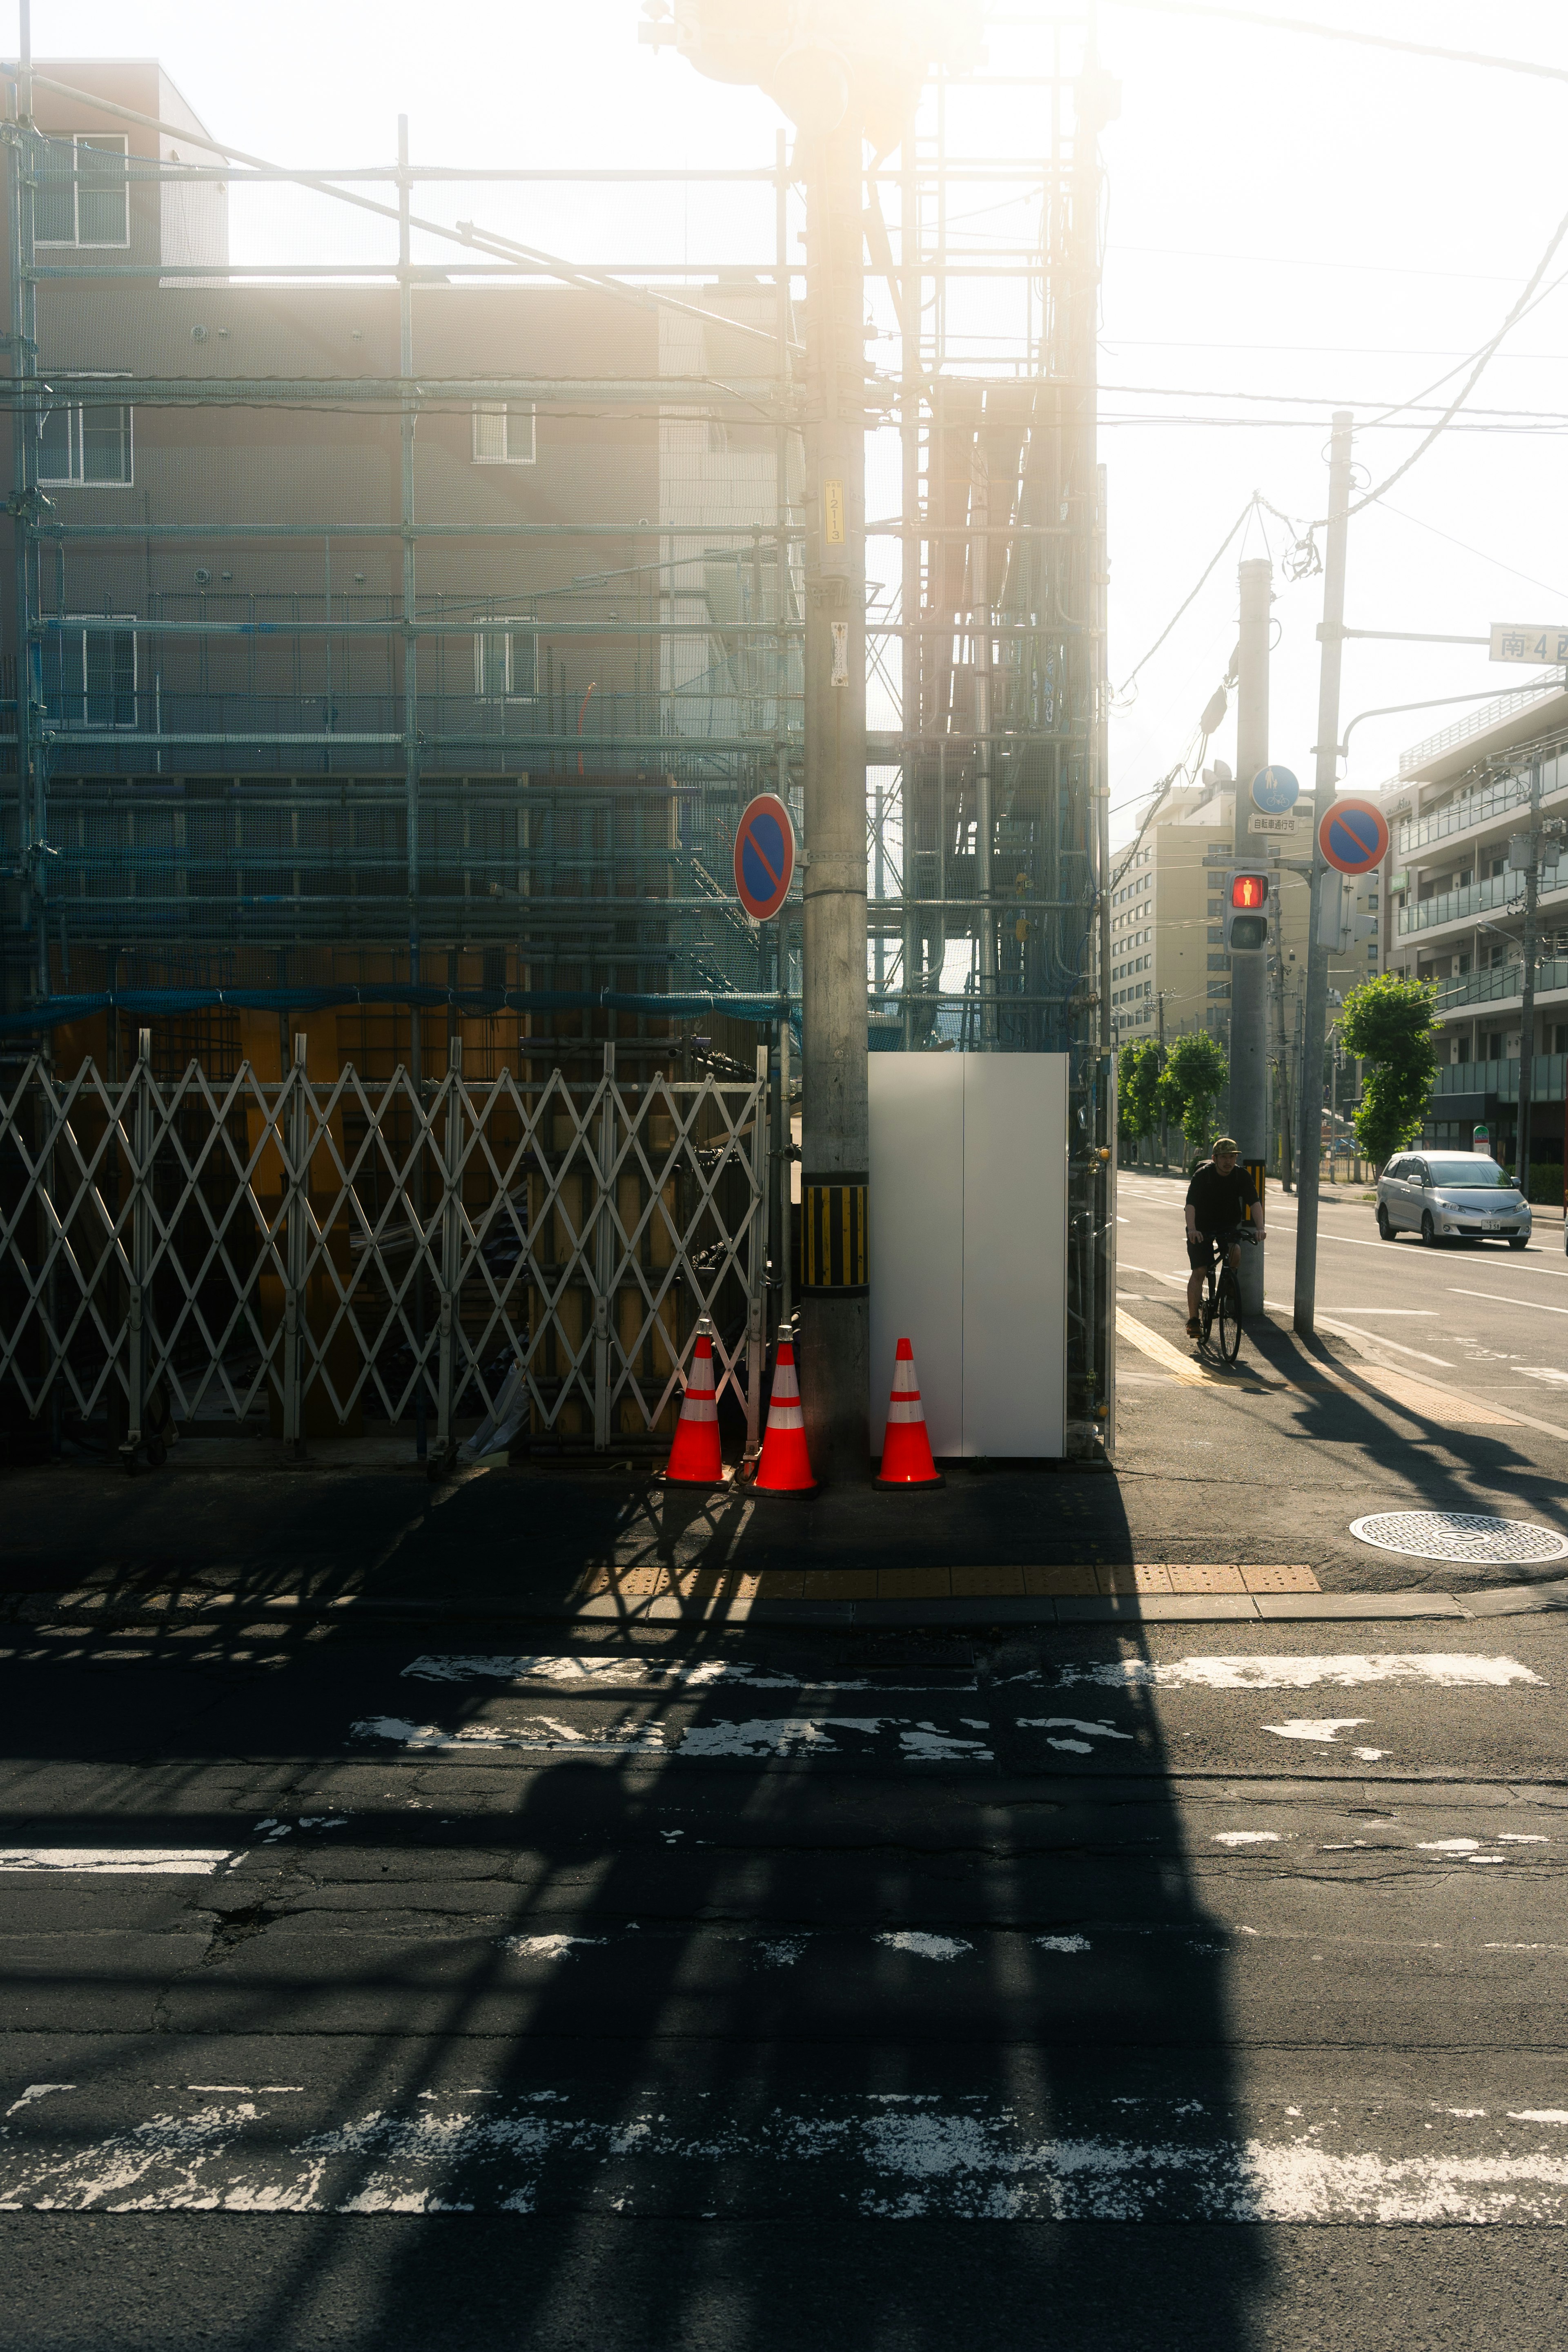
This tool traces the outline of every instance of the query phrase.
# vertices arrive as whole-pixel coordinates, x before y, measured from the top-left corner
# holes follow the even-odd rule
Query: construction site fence
[[[350,1067],[313,1079],[301,1035],[284,1079],[264,1082],[250,1066],[216,1083],[193,1061],[176,1080],[159,1080],[145,1030],[129,1076],[110,1080],[90,1061],[66,1078],[35,1057],[0,1097],[0,1407],[125,1454],[160,1456],[177,1425],[208,1433],[270,1433],[296,1451],[311,1436],[361,1435],[368,1422],[415,1425],[437,1458],[451,1454],[460,1425],[520,1405],[522,1437],[597,1448],[654,1441],[672,1433],[700,1318],[710,1319],[720,1411],[744,1419],[748,1448],[758,1445],[772,1213],[768,1048],[758,1048],[755,1078],[622,1080],[610,1044],[595,1080],[466,1080],[457,1038],[444,1076],[419,1084],[405,1068],[371,1083]]]

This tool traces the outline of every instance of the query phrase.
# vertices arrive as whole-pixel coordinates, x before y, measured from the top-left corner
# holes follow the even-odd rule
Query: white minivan
[[[1471,1237],[1506,1239],[1512,1249],[1524,1249],[1531,1235],[1531,1212],[1514,1181],[1489,1154],[1447,1150],[1401,1152],[1391,1158],[1377,1182],[1376,1223],[1382,1238],[1393,1241],[1401,1231],[1417,1232],[1428,1246],[1449,1238]]]

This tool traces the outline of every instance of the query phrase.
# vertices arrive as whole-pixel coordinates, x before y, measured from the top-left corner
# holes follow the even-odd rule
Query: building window
[[[39,426],[38,478],[41,487],[131,486],[133,479],[132,412],[129,405],[81,405],[52,407],[42,412]]]
[[[45,698],[57,715],[57,723],[66,730],[133,729],[137,724],[137,646],[133,615],[115,615],[113,626],[68,627],[51,635],[46,646]],[[57,681],[49,675],[57,659]]]
[[[475,638],[475,694],[481,699],[532,698],[537,691],[537,636],[530,621],[506,619],[476,631]]]
[[[37,244],[87,247],[126,247],[129,242],[127,139],[124,134],[97,134],[51,137],[43,142],[39,180],[35,197],[35,239]]]
[[[535,409],[531,404],[476,404],[473,414],[473,461],[477,464],[531,464],[535,462]]]

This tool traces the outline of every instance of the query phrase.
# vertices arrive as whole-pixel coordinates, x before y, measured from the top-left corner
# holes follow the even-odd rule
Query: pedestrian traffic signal
[[[1228,952],[1261,950],[1266,945],[1269,927],[1269,875],[1262,871],[1239,871],[1228,874],[1224,915],[1224,945]]]

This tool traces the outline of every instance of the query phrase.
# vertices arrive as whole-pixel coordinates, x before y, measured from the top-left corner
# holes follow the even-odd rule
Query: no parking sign
[[[778,914],[787,897],[792,878],[796,851],[793,826],[787,805],[775,794],[762,794],[754,799],[743,813],[737,829],[734,857],[735,886],[741,904],[752,919],[760,923]]]
[[[1351,798],[1337,801],[1323,816],[1318,827],[1318,843],[1323,857],[1330,866],[1344,875],[1360,876],[1374,870],[1386,855],[1390,838],[1387,824],[1378,807],[1367,801]]]

